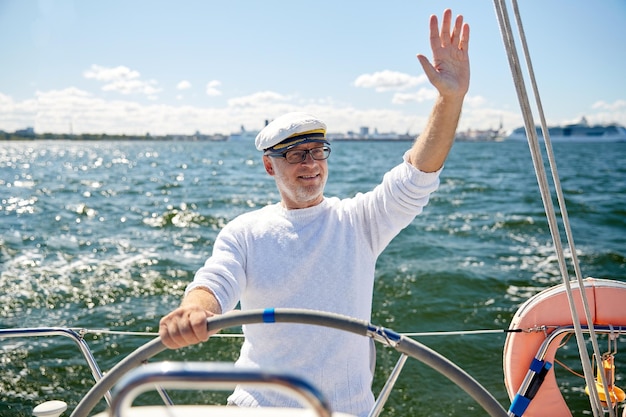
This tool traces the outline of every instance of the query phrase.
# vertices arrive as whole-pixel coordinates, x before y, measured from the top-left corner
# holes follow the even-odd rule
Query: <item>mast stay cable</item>
[[[590,402],[594,417],[598,417],[602,411],[602,407],[596,387],[593,372],[588,355],[577,309],[574,300],[557,221],[541,154],[531,108],[525,86],[513,35],[506,7],[506,0],[493,0],[504,44],[521,108],[529,146],[540,190],[562,277],[566,290],[578,347],[586,381],[590,391]],[[562,191],[557,171],[548,130],[545,119],[521,21],[517,0],[512,0],[515,15],[519,33],[541,123],[542,130],[560,210],[561,215],[569,245],[575,272],[580,290],[580,296],[590,332],[590,337],[596,357],[601,358],[592,320],[577,256],[573,240]],[[610,398],[607,403],[610,417],[615,417]],[[602,379],[604,391],[608,393],[608,387],[606,381]]]

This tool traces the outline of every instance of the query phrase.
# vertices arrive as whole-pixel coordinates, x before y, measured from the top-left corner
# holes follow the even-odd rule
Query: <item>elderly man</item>
[[[206,326],[207,317],[232,310],[239,302],[242,310],[272,307],[306,308],[334,312],[369,321],[371,312],[376,259],[392,239],[420,213],[439,184],[439,175],[452,145],[464,98],[469,86],[468,26],[459,15],[453,24],[451,10],[445,10],[440,31],[436,15],[430,18],[430,39],[433,56],[433,64],[423,55],[417,56],[430,81],[439,92],[426,127],[398,165],[387,173],[376,189],[349,199],[327,198],[324,194],[331,148],[326,139],[326,125],[315,116],[299,112],[283,115],[266,126],[256,138],[256,147],[262,152],[265,171],[274,178],[281,197],[281,202],[239,216],[225,226],[216,239],[212,254],[187,288],[181,306],[163,318],[160,324],[160,336],[167,347],[177,348],[207,340],[210,334]],[[375,354],[371,341],[367,338],[315,326],[284,324],[244,326],[245,339],[236,366],[263,368],[282,368],[303,376],[324,392],[335,410],[361,416],[367,415],[375,400],[371,390]],[[295,406],[292,400],[280,394],[240,385],[229,398],[229,403],[245,406]]]

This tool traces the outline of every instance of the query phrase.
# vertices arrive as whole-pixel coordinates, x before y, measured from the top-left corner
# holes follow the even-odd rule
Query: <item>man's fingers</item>
[[[200,310],[187,311],[182,309],[178,309],[163,318],[160,323],[159,329],[159,333],[165,346],[171,349],[175,349],[194,344],[208,340],[208,331],[206,323],[206,319],[209,315],[207,312]]]
[[[463,17],[462,15],[458,15],[455,21],[454,27],[451,36],[451,44],[452,46],[456,46],[459,44],[461,36],[463,24]]]
[[[468,24],[467,23],[462,26],[462,28],[461,37],[459,43],[459,49],[463,50],[467,52],[468,52],[470,33],[470,28]]]
[[[203,342],[208,340],[209,336],[207,324],[207,316],[206,312],[202,311],[192,311],[189,316],[189,321],[194,337],[195,341],[193,343]]]
[[[433,83],[434,79],[437,75],[437,71],[436,70],[432,65],[427,57],[421,54],[418,54],[417,57],[424,71],[431,83]]]
[[[450,45],[453,41],[452,35],[450,29],[451,31],[451,19],[452,13],[451,9],[446,9],[443,14],[443,18],[441,27],[440,38],[440,47],[444,47]],[[431,22],[432,25],[432,19]]]
[[[429,39],[430,41],[431,50],[435,50],[441,47],[441,40],[440,36],[438,23],[438,19],[436,15],[431,15],[429,23],[430,33]]]

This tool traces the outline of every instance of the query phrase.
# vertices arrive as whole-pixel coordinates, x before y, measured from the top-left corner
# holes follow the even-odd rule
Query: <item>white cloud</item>
[[[592,107],[593,109],[600,110],[616,111],[619,110],[626,110],[626,100],[616,100],[616,101],[612,103],[608,103],[604,101],[599,101],[593,104]]]
[[[223,93],[217,88],[221,86],[221,82],[217,80],[212,80],[207,84],[206,89],[206,94],[211,97],[215,96],[219,96]]]
[[[365,74],[358,76],[354,82],[355,87],[370,88],[374,88],[376,92],[381,92],[397,90],[405,90],[414,87],[427,81],[427,77],[423,74],[418,77],[403,73],[389,70],[385,70],[369,74]]]
[[[598,101],[592,105],[590,110],[583,113],[578,116],[578,120],[574,120],[573,122],[579,122],[582,117],[585,117],[590,124],[616,123],[626,124],[626,100],[619,99],[612,102]]]
[[[412,93],[395,93],[392,99],[392,104],[404,104],[412,102],[417,102],[419,103],[427,101],[431,101],[435,99],[438,95],[437,89],[432,88],[424,88]]]
[[[103,67],[96,64],[92,65],[90,70],[85,71],[84,74],[85,78],[90,79],[95,79],[99,81],[109,82],[118,80],[123,79],[127,79],[127,80],[140,78],[140,72],[131,70],[127,67],[121,66],[111,68]]]
[[[156,104],[147,105],[132,101],[124,100],[108,100],[94,96],[84,91],[73,88],[44,92],[38,92],[37,109],[34,127],[37,133],[52,132],[68,132],[70,125],[74,133],[98,133],[134,135],[180,133],[191,133],[199,129],[209,132],[214,132],[208,127],[216,120],[225,119],[224,115],[218,110]],[[219,123],[215,123],[216,131],[220,129]]]
[[[275,92],[269,91],[262,91],[264,92],[259,92],[246,96],[235,98],[228,100],[228,107],[249,107],[264,106],[270,103],[277,102],[282,102],[288,100],[288,97]]]
[[[471,96],[467,95],[464,100],[464,104],[468,106],[477,108],[481,107],[485,107],[486,103],[486,99],[484,97],[480,96]]]
[[[105,83],[102,87],[102,91],[110,91],[117,92],[124,95],[135,94],[142,94],[147,96],[152,99],[156,98],[156,94],[161,91],[156,80],[142,80],[139,72],[132,70],[125,66],[109,67],[104,67],[93,64],[91,68],[83,73],[84,77],[88,79],[93,79]]]
[[[118,92],[125,95],[136,93],[138,93],[150,96],[160,92],[159,88],[155,87],[156,81],[127,80],[126,80],[116,80],[103,86],[102,89],[104,91],[111,91]]]
[[[15,101],[12,97],[0,93],[0,130],[11,132],[28,127],[34,127],[34,123],[37,113],[37,99],[29,99],[22,101]]]
[[[394,102],[411,104],[404,108],[390,109],[379,106],[372,108],[360,108],[344,102],[338,102],[329,97],[323,99],[307,98],[270,91],[264,91],[228,100],[226,105],[219,107],[208,107],[140,101],[125,96],[121,99],[114,99],[97,91],[89,92],[73,87],[58,90],[38,91],[34,97],[18,100],[0,92],[0,129],[10,132],[27,127],[34,127],[37,133],[96,133],[138,135],[192,134],[197,131],[204,133],[230,133],[239,130],[242,124],[249,130],[257,130],[263,127],[264,120],[271,120],[288,111],[301,110],[315,114],[325,120],[330,130],[335,133],[355,130],[364,125],[381,132],[417,133],[423,129],[436,93],[433,88],[422,88],[416,92],[397,92],[394,96]],[[506,129],[523,125],[517,108],[509,110],[491,104],[481,96],[467,96],[459,126],[459,130],[495,128],[502,122]],[[617,122],[623,124],[626,120],[626,104],[623,99],[612,102],[598,102],[584,114],[591,123]]]
[[[185,90],[191,88],[191,84],[190,82],[186,80],[183,80],[179,82],[176,87],[177,90]]]
[[[324,118],[333,130],[338,132],[357,129],[361,126],[370,126],[381,131],[404,130],[415,121],[415,116],[384,109],[358,110],[352,107],[340,106],[327,101],[302,103],[295,98],[270,91],[264,91],[230,100],[228,105],[220,108],[157,104],[147,104],[129,100],[110,100],[73,87],[68,89],[38,92],[36,100],[16,102],[8,96],[0,96],[0,109],[5,111],[0,112],[0,129],[12,131],[32,125],[37,133],[96,133],[138,135],[191,134],[195,132],[228,134],[239,130],[242,124],[249,130],[261,129],[265,119],[269,120],[289,111],[300,110],[310,112]],[[29,109],[20,119],[16,109]]]

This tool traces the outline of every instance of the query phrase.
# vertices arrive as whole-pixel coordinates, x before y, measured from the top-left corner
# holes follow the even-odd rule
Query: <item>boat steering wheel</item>
[[[332,313],[300,309],[277,308],[273,309],[242,311],[234,311],[221,315],[214,316],[207,319],[207,325],[212,331],[244,325],[262,323],[293,323],[317,325],[345,331],[369,337],[425,364],[446,377],[469,395],[492,417],[509,416],[500,403],[476,380],[455,364],[440,354],[417,341],[385,328],[373,325],[366,321]],[[93,386],[76,407],[70,417],[87,417],[96,405],[115,384],[129,371],[167,348],[158,337],[139,347],[116,365],[99,381]]]

